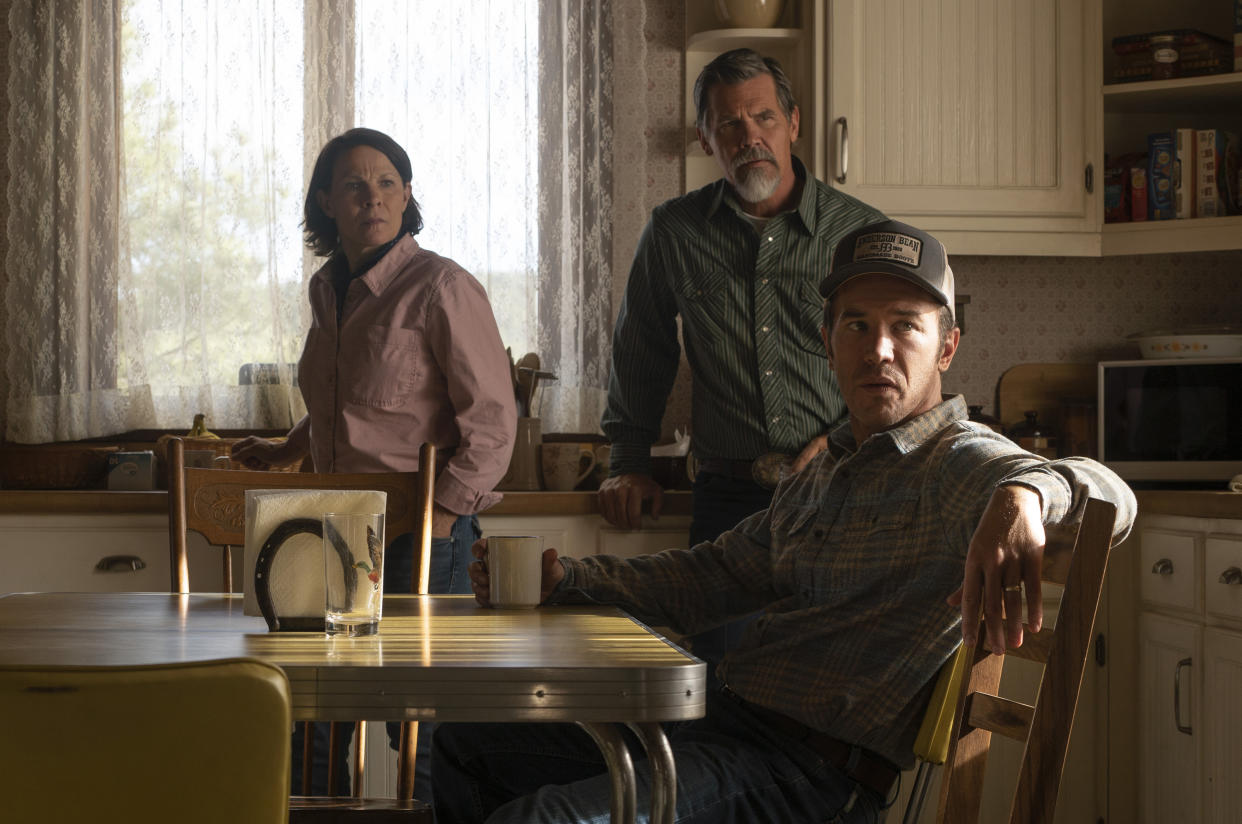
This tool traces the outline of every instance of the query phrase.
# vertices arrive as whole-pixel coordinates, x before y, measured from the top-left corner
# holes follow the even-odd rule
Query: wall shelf
[[[1103,104],[1105,113],[1219,112],[1222,106],[1242,106],[1242,71],[1232,73],[1107,85],[1103,87]]]
[[[686,43],[686,51],[698,51],[721,52],[740,47],[751,47],[761,51],[766,47],[792,43],[802,38],[803,34],[802,29],[792,28],[731,28],[701,31],[688,35]]]

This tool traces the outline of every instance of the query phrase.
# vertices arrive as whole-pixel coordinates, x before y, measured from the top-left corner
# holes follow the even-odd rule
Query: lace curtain
[[[321,262],[303,250],[299,227],[306,178],[325,140],[357,123],[388,132],[409,151],[426,224],[420,243],[461,263],[487,286],[504,338],[516,356],[534,350],[558,377],[541,405],[545,431],[596,431],[606,380],[610,307],[611,12],[608,0],[463,0],[454,3],[305,0],[304,4],[225,0],[204,4],[161,3],[157,0],[92,0],[88,4],[14,0],[11,11],[6,363],[9,383],[4,436],[15,443],[71,440],[147,428],[183,428],[200,411],[214,428],[284,428],[305,410],[291,376],[308,324],[304,283]]]

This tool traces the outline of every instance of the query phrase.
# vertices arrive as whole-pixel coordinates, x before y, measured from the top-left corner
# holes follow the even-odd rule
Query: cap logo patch
[[[905,234],[890,232],[878,232],[859,236],[856,240],[853,258],[854,262],[865,261],[886,260],[917,268],[921,258],[922,241],[918,238]]]

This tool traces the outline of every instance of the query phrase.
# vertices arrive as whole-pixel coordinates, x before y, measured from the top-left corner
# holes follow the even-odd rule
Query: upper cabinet
[[[1145,150],[1148,133],[1181,128],[1226,128],[1242,133],[1242,73],[1113,84],[1112,38],[1167,29],[1198,29],[1223,36],[1232,32],[1231,3],[1211,0],[941,0],[789,0],[777,29],[718,29],[705,0],[687,0],[687,190],[718,178],[720,172],[694,141],[692,85],[702,65],[724,49],[745,45],[779,58],[794,80],[801,108],[801,134],[795,150],[814,175],[899,218],[936,233],[954,254],[1069,255],[1126,254],[1242,248],[1242,217],[1104,224],[1105,156]]]
[[[1065,234],[1094,230],[1095,185],[1088,178],[1090,125],[1088,105],[1091,88],[1098,88],[1098,67],[1086,60],[1085,39],[1093,36],[1081,0],[1021,0],[1014,2],[978,2],[974,0],[835,0],[829,3],[827,89],[829,138],[826,172],[839,187],[893,216],[936,233],[951,251],[1033,253],[1052,240],[1064,254]]]

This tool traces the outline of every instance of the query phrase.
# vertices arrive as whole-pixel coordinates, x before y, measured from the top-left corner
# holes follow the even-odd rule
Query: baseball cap
[[[882,220],[852,231],[839,241],[834,252],[830,273],[820,282],[819,291],[824,298],[829,298],[849,280],[866,274],[887,274],[903,279],[923,289],[954,313],[954,279],[944,247],[936,238],[910,225],[894,220]]]

